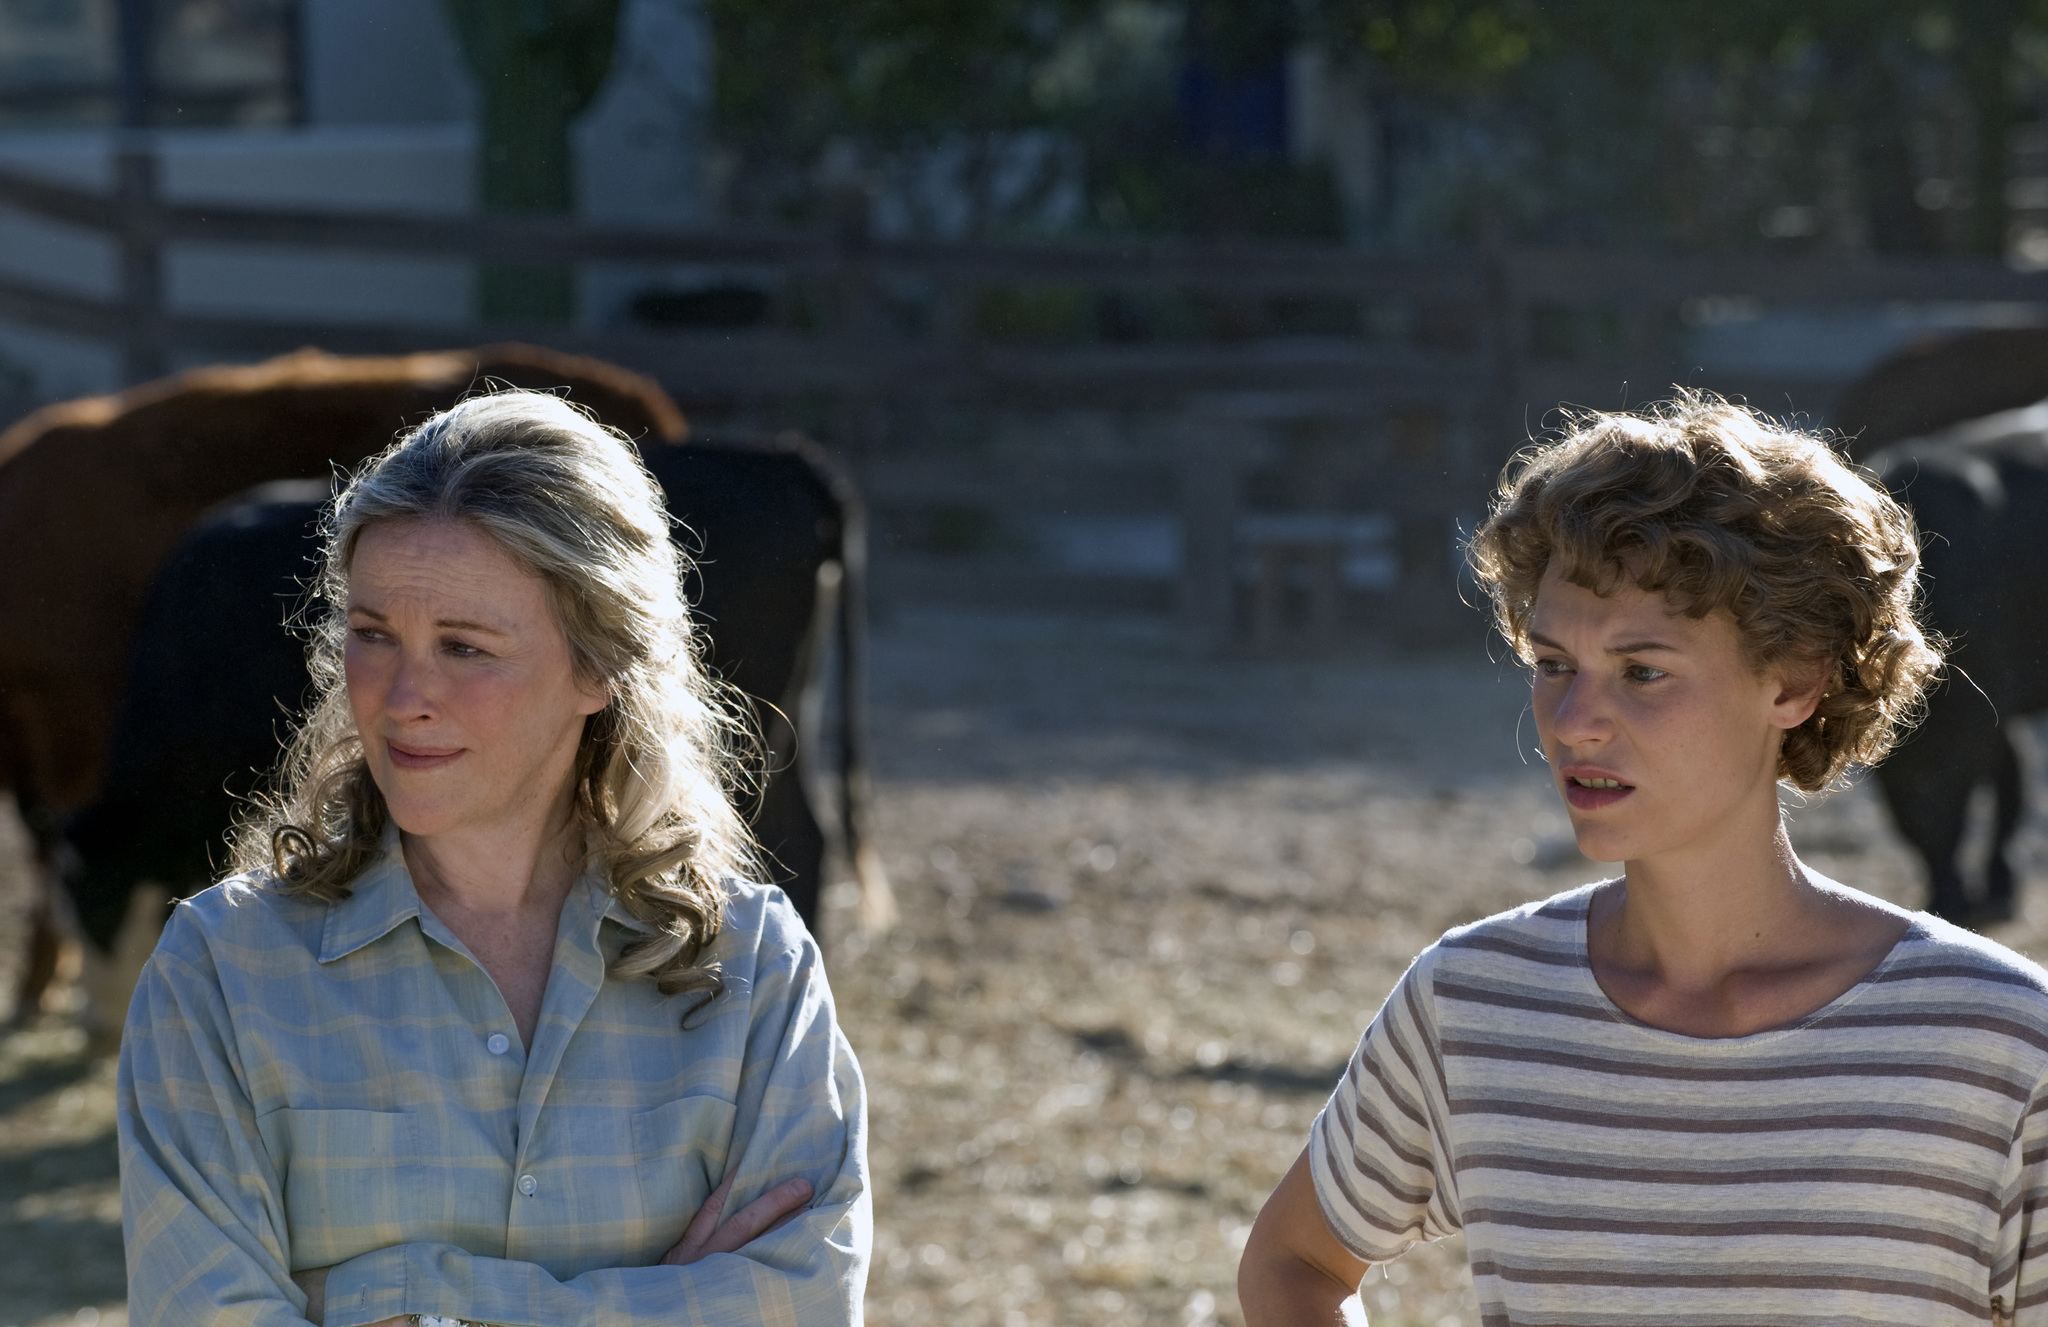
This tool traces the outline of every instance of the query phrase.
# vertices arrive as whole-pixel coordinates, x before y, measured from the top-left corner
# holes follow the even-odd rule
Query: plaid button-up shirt
[[[328,1266],[325,1327],[355,1327],[401,1314],[436,1314],[514,1327],[580,1324],[857,1324],[871,1237],[862,1078],[835,1014],[816,946],[779,890],[736,884],[709,960],[721,964],[726,991],[679,1026],[693,996],[663,997],[650,982],[610,979],[605,965],[642,927],[587,875],[567,897],[534,1045],[524,1048],[504,999],[458,939],[421,905],[393,838],[343,902],[297,900],[238,878],[179,906],[145,971],[129,1013],[119,1071],[120,1159],[132,1322],[140,1324],[301,1324],[305,1300],[290,1274]],[[680,1268],[654,1265],[727,1171],[738,1172],[729,1213],[784,1179],[809,1178],[816,1196],[799,1218],[733,1253]]]

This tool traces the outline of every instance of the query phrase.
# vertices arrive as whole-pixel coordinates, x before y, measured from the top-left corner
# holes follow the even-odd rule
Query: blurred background
[[[521,340],[621,363],[662,383],[697,428],[804,432],[852,475],[869,512],[875,832],[905,915],[887,935],[857,932],[843,891],[826,927],[844,1020],[871,1077],[879,1237],[867,1315],[878,1324],[1236,1323],[1234,1255],[1358,1034],[1410,956],[1445,927],[1592,878],[1527,751],[1523,683],[1464,599],[1458,550],[1504,461],[1569,405],[1637,407],[1686,384],[1822,427],[1890,356],[1934,336],[2048,325],[2048,6],[2028,0],[1268,0],[0,0],[0,421],[188,368],[297,350],[382,354]],[[61,1014],[27,1019],[0,1041],[0,1324],[113,1323],[124,1313],[107,1055]],[[1850,882],[1917,906],[1924,877],[1866,788],[1792,809],[1807,858]],[[1377,1272],[1362,1294],[1375,1323],[1474,1322],[1456,1243]],[[2000,937],[2032,948],[2048,922],[2030,903]],[[2031,813],[2016,860],[2048,862]]]

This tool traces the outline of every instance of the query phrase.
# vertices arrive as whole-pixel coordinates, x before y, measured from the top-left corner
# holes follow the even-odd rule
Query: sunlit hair
[[[1778,777],[1804,791],[1834,786],[1852,765],[1876,763],[1917,715],[1926,686],[1941,664],[1940,645],[1917,620],[1918,536],[1910,513],[1818,439],[1708,394],[1689,392],[1641,414],[1576,412],[1559,438],[1527,449],[1512,462],[1467,553],[1504,636],[1525,659],[1530,656],[1527,628],[1540,584],[1554,563],[1567,581],[1604,595],[1625,581],[1664,597],[1674,611],[1698,618],[1724,611],[1732,617],[1751,669],[1787,667],[1795,679],[1821,674],[1823,695],[1812,716],[1785,736]]]
[[[520,389],[472,397],[426,422],[362,466],[336,497],[324,519],[322,560],[307,613],[315,699],[290,740],[272,794],[255,802],[235,836],[234,868],[266,875],[277,890],[330,902],[348,896],[350,883],[377,854],[390,812],[367,766],[346,693],[343,670],[349,571],[364,530],[377,523],[412,520],[457,521],[475,527],[545,583],[580,681],[604,683],[610,702],[587,720],[575,765],[575,807],[589,851],[624,908],[656,933],[627,947],[613,969],[616,976],[652,978],[664,993],[720,991],[718,972],[696,961],[721,928],[726,879],[753,875],[752,841],[732,802],[751,735],[742,710],[706,672],[681,585],[686,561],[671,536],[662,492],[629,443],[553,395]]]

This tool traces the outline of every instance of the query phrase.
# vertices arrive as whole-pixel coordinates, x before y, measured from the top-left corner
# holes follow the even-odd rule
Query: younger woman
[[[1365,1271],[1419,1241],[1464,1232],[1483,1322],[1493,1324],[1875,1324],[2048,1323],[2048,975],[1998,944],[1820,877],[1796,857],[1779,815],[1778,784],[1818,792],[1884,755],[1939,661],[1913,615],[1918,540],[1909,515],[1815,440],[1714,399],[1687,397],[1647,417],[1595,414],[1522,461],[1473,541],[1472,561],[1506,635],[1531,668],[1538,735],[1583,851],[1626,866],[1623,876],[1453,930],[1416,960],[1373,1022],[1301,1156],[1258,1218],[1239,1273],[1247,1325],[1331,1323]]]

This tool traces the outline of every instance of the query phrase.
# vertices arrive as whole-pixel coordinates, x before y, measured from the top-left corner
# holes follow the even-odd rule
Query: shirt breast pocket
[[[689,1095],[634,1114],[631,1126],[639,1180],[646,1212],[655,1229],[674,1231],[667,1237],[670,1244],[680,1237],[686,1224],[724,1176],[736,1112],[733,1104],[711,1095]]]
[[[418,1157],[412,1115],[401,1111],[283,1108],[264,1117],[258,1125],[281,1173],[291,1261],[294,1270],[328,1266],[369,1251],[405,1241],[401,1220],[408,1211],[407,1188],[421,1179],[410,1163]]]

